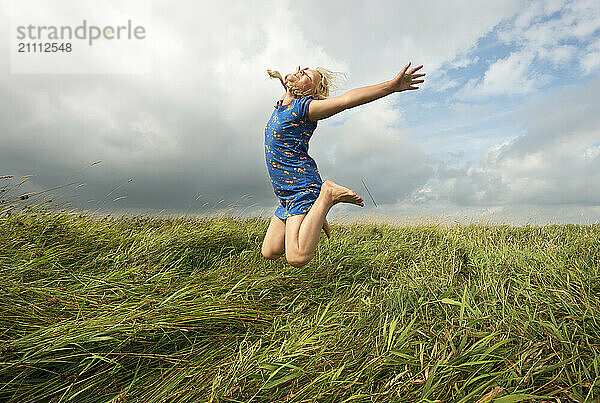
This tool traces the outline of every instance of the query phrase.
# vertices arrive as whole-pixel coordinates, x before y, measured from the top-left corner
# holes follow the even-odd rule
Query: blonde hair
[[[295,97],[302,97],[310,95],[313,95],[315,99],[321,100],[328,98],[333,91],[339,89],[338,82],[346,78],[345,73],[331,71],[321,67],[317,67],[315,70],[319,73],[321,78],[315,89],[315,93],[311,94],[305,93],[295,87],[290,83],[286,86],[285,82],[281,74],[275,70],[267,70],[267,72],[270,77],[279,79],[284,88],[288,91]]]

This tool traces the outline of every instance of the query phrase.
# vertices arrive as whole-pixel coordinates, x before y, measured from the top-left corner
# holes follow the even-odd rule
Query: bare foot
[[[329,225],[326,219],[325,218],[324,223],[322,228],[326,235],[329,240],[331,237],[331,230]]]
[[[354,191],[337,184],[334,181],[326,180],[321,187],[321,191],[328,192],[334,204],[341,202],[350,203],[358,205],[364,207],[363,199],[359,196]]]

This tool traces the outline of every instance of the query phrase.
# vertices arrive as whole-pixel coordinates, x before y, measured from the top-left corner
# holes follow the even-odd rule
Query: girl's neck
[[[282,104],[286,105],[292,102],[293,99],[297,98],[288,91],[286,91],[283,96],[282,99]]]
[[[294,96],[288,91],[286,91],[282,99],[282,104],[286,105],[287,104],[291,103],[294,98]]]

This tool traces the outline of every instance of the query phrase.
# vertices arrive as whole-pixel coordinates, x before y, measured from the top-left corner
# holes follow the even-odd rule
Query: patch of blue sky
[[[491,94],[487,96],[470,99],[464,97],[457,99],[456,94],[471,80],[481,81],[492,64],[523,49],[522,44],[515,42],[506,43],[499,39],[498,32],[505,29],[509,23],[500,24],[485,36],[479,39],[475,47],[464,57],[476,61],[463,67],[447,67],[445,74],[446,78],[458,81],[459,85],[439,91],[434,88],[425,86],[421,91],[414,93],[419,97],[414,99],[398,98],[394,105],[402,111],[404,119],[399,128],[410,129],[415,140],[427,142],[435,142],[440,138],[445,138],[452,144],[470,148],[474,153],[487,143],[484,139],[500,140],[514,137],[521,134],[523,130],[514,119],[513,113],[529,100],[534,93],[551,96],[553,92],[567,85],[574,85],[587,82],[592,77],[580,75],[576,59],[577,55],[568,62],[554,63],[544,58],[534,57],[524,80],[539,76],[540,80],[531,92],[510,94]],[[577,47],[579,53],[585,49],[586,43],[572,39],[559,42],[560,45]],[[538,21],[542,22],[560,17],[560,12]],[[506,85],[519,85],[519,77],[515,77],[515,82]],[[473,141],[473,146],[469,147],[469,141]]]
[[[470,60],[476,61],[464,67],[448,67],[446,71],[449,77],[455,79],[461,84],[446,91],[451,93],[455,92],[470,80],[483,78],[490,65],[497,61],[507,57],[518,48],[514,45],[509,45],[505,44],[498,39],[495,30],[478,40],[476,45],[472,51],[465,55]]]
[[[500,39],[501,33],[512,29],[514,21],[504,21],[476,42],[472,50],[462,55],[457,55],[457,59],[469,60],[468,64],[454,67],[450,61],[441,67],[443,79],[456,81],[459,85],[438,89],[425,83],[419,91],[407,92],[395,98],[393,104],[402,116],[402,120],[395,127],[410,133],[411,140],[420,144],[427,152],[443,161],[458,158],[463,162],[475,160],[486,149],[524,134],[526,129],[515,117],[515,113],[535,95],[551,96],[565,86],[585,83],[595,76],[581,74],[578,58],[585,53],[586,47],[595,39],[588,37],[582,40],[569,38],[555,42],[551,46],[571,46],[574,50],[570,57],[555,62],[539,56],[538,49],[527,48],[525,42],[517,36],[512,39],[503,35],[506,41]],[[505,93],[492,94],[472,98],[456,96],[471,79],[481,83],[491,65],[520,51],[532,52],[532,60],[523,77],[514,77],[515,82],[506,85],[519,85],[519,80],[539,79],[528,93]],[[543,23],[561,17],[561,11],[549,16],[533,20],[531,24]],[[332,127],[343,125],[346,119],[342,117],[329,123]],[[426,65],[422,71],[427,72]]]
[[[398,98],[394,105],[408,110],[404,115],[406,122],[409,126],[417,124],[425,119],[429,120],[433,112],[437,118],[444,118],[444,116],[456,115],[456,112],[451,109],[456,101],[455,95],[470,80],[483,78],[490,65],[500,59],[507,57],[517,48],[513,45],[509,46],[498,40],[495,32],[491,32],[484,37],[479,39],[475,48],[464,57],[475,61],[463,67],[452,67],[449,63],[443,66],[446,80],[456,80],[459,84],[453,87],[440,90],[434,87],[430,87],[425,84],[415,95],[419,97],[418,100],[407,102],[403,99]],[[461,99],[461,103],[486,104],[485,100],[477,100]],[[499,99],[500,104],[506,103]]]

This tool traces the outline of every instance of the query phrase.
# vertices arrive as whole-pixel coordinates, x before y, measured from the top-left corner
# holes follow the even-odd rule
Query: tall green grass
[[[457,226],[419,225],[400,227],[370,224],[332,225],[332,240],[322,239],[312,263],[302,268],[293,268],[283,258],[272,262],[261,257],[260,248],[269,221],[262,219],[161,219],[144,217],[95,219],[71,214],[20,212],[0,217],[0,401],[44,401],[157,402],[168,401],[288,402],[431,401],[447,402],[596,401],[600,398],[600,225],[560,225],[513,227],[506,225],[473,225]]]

